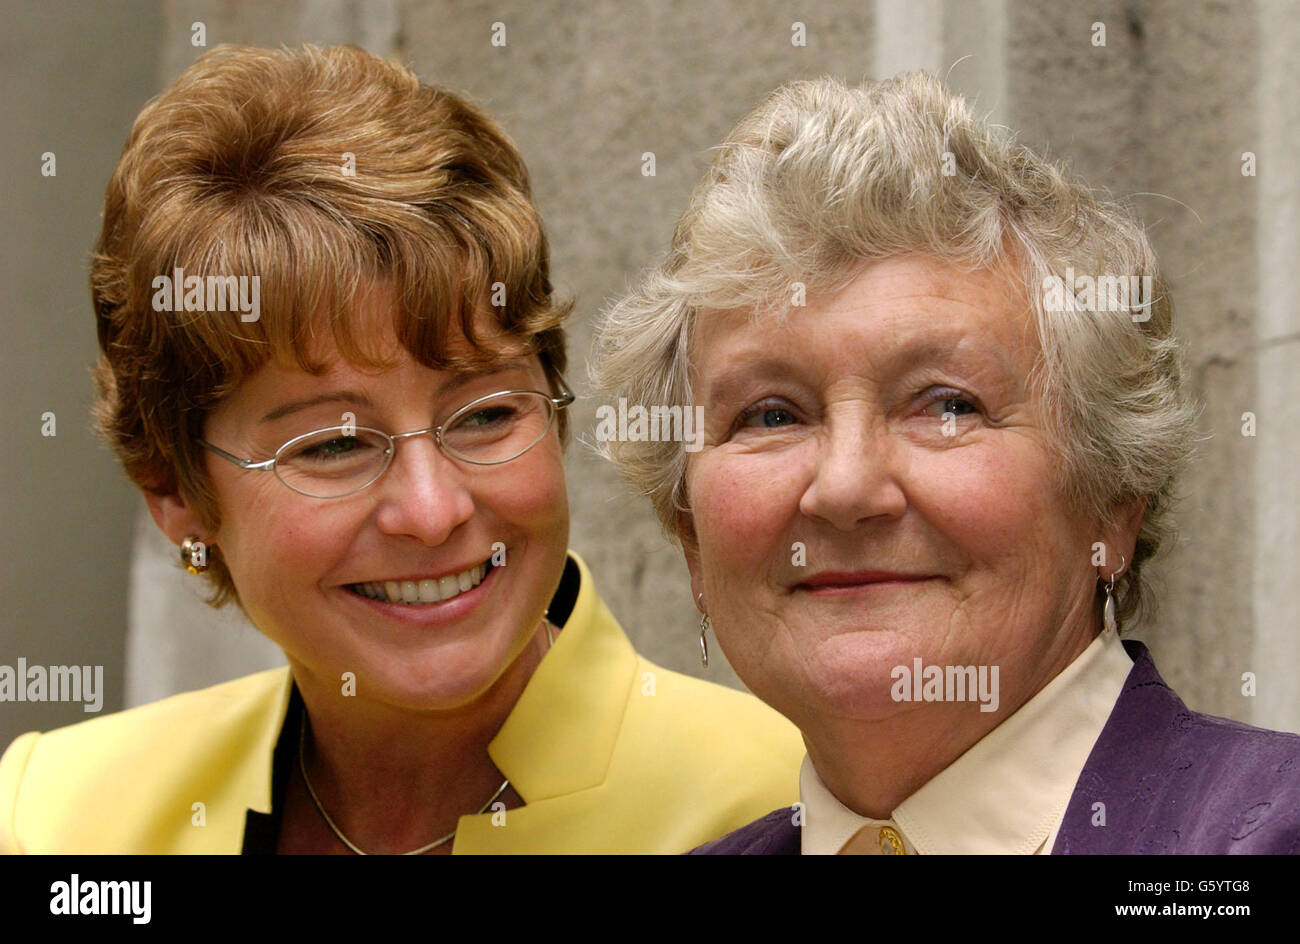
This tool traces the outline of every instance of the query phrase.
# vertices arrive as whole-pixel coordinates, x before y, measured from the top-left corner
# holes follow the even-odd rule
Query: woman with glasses
[[[495,123],[463,101],[355,48],[280,50],[223,47],[206,54],[137,118],[110,184],[91,278],[100,344],[98,423],[189,572],[210,585],[214,605],[233,601],[286,654],[288,666],[53,732],[22,735],[0,759],[0,852],[311,853],[682,852],[795,798],[801,745],[793,727],[751,697],[672,673],[640,659],[597,594],[589,570],[568,548],[568,507],[562,461],[567,405],[562,305],[552,300],[546,243],[521,159]]]

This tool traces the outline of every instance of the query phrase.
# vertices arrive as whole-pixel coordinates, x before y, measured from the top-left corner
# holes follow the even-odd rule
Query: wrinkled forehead
[[[927,255],[892,256],[859,267],[834,285],[822,290],[801,289],[792,302],[763,308],[699,309],[693,315],[687,345],[691,363],[698,367],[703,357],[724,347],[778,347],[799,335],[804,337],[849,324],[876,335],[879,345],[942,348],[980,338],[1001,351],[1031,356],[1039,347],[1035,322],[1022,279],[1010,268],[961,267]]]

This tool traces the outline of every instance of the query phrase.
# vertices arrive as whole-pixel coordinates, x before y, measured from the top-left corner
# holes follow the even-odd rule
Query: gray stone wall
[[[100,665],[103,676],[103,712],[122,708],[127,600],[127,555],[136,500],[113,459],[89,433],[90,367],[97,349],[89,301],[86,261],[97,231],[105,187],[136,111],[155,93],[161,11],[120,0],[95,4],[92,9],[33,1],[3,4],[0,32],[0,221],[0,395],[6,430],[0,466],[0,665]],[[0,744],[30,729],[43,729],[88,719],[80,704],[2,702],[0,706]],[[53,414],[53,429],[45,425],[44,414]]]

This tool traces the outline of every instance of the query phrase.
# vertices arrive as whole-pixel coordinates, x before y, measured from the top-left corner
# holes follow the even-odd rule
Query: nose
[[[431,434],[398,440],[392,462],[382,478],[373,486],[378,492],[379,507],[377,519],[379,528],[386,534],[413,536],[432,547],[444,543],[458,526],[471,518],[475,509],[473,497],[466,483],[464,471],[439,449]]]
[[[860,415],[830,417],[815,441],[817,450],[813,463],[810,479],[800,499],[800,511],[806,516],[824,521],[841,531],[851,531],[872,518],[892,519],[902,515],[908,503],[898,477],[898,444],[891,441],[885,419]]]

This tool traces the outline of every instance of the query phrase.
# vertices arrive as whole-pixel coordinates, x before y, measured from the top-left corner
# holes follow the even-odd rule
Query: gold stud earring
[[[199,575],[208,568],[207,545],[196,535],[190,535],[185,538],[180,546],[180,555],[181,561],[187,572],[193,575]]]

